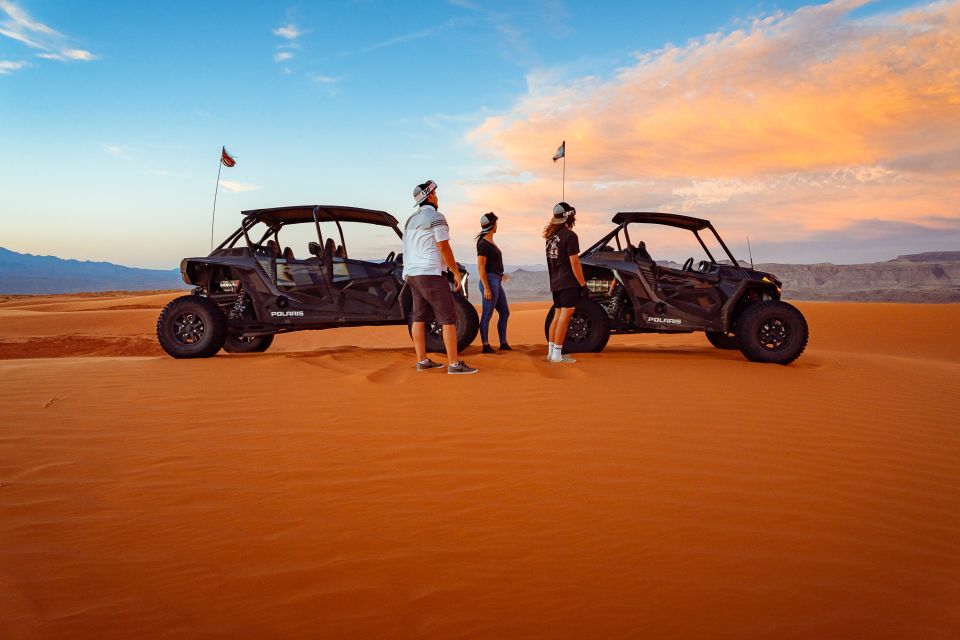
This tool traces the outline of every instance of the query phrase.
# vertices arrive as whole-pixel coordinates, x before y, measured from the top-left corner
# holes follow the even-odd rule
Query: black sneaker
[[[453,365],[448,365],[447,370],[448,374],[455,374],[459,375],[468,374],[473,374],[478,373],[478,369],[469,366],[462,360]]]
[[[513,351],[509,344],[505,343],[504,343],[499,346],[499,351]]]
[[[443,368],[445,366],[432,360],[428,358],[424,360],[417,363],[416,367],[416,371],[420,372],[435,369]]]
[[[493,354],[497,352],[488,344],[484,344],[482,348],[482,353],[487,354]]]

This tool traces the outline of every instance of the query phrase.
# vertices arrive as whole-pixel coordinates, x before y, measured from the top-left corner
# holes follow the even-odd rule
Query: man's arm
[[[444,262],[448,269],[452,272],[457,289],[460,289],[461,285],[461,276],[452,249],[449,244],[449,240],[444,240],[440,241],[436,241]]]
[[[569,256],[571,267],[574,274],[578,281],[580,287],[585,287],[586,283],[581,264],[578,255],[574,254]]]

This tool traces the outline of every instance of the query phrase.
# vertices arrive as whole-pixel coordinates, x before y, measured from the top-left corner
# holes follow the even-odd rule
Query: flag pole
[[[564,149],[563,163],[562,174],[562,196],[561,201],[565,202],[565,167],[566,157],[565,148]],[[565,141],[563,146],[565,147]]]
[[[214,232],[214,228],[216,204],[217,197],[219,186],[219,180],[223,164],[222,157],[218,162],[218,168],[217,179],[213,204],[213,209],[211,223],[210,252],[213,252]]]

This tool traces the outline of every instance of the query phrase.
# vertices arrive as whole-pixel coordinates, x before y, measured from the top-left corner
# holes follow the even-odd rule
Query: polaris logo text
[[[301,310],[290,310],[286,311],[271,311],[271,317],[303,317],[305,313]]]
[[[678,325],[683,323],[680,319],[672,318],[654,317],[650,317],[647,321],[657,323],[677,324]]]

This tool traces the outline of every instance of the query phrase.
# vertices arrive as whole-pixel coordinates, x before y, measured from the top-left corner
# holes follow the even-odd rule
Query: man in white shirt
[[[448,374],[473,374],[479,371],[458,359],[455,301],[444,271],[448,269],[452,274],[457,289],[461,288],[461,276],[449,242],[449,227],[444,216],[438,211],[437,184],[430,180],[417,186],[412,194],[419,208],[406,222],[403,237],[403,277],[412,293],[412,335],[418,360],[416,367],[417,371],[443,368],[442,364],[433,361],[426,356],[426,321],[435,320],[442,328],[443,339],[449,362],[447,368]]]

